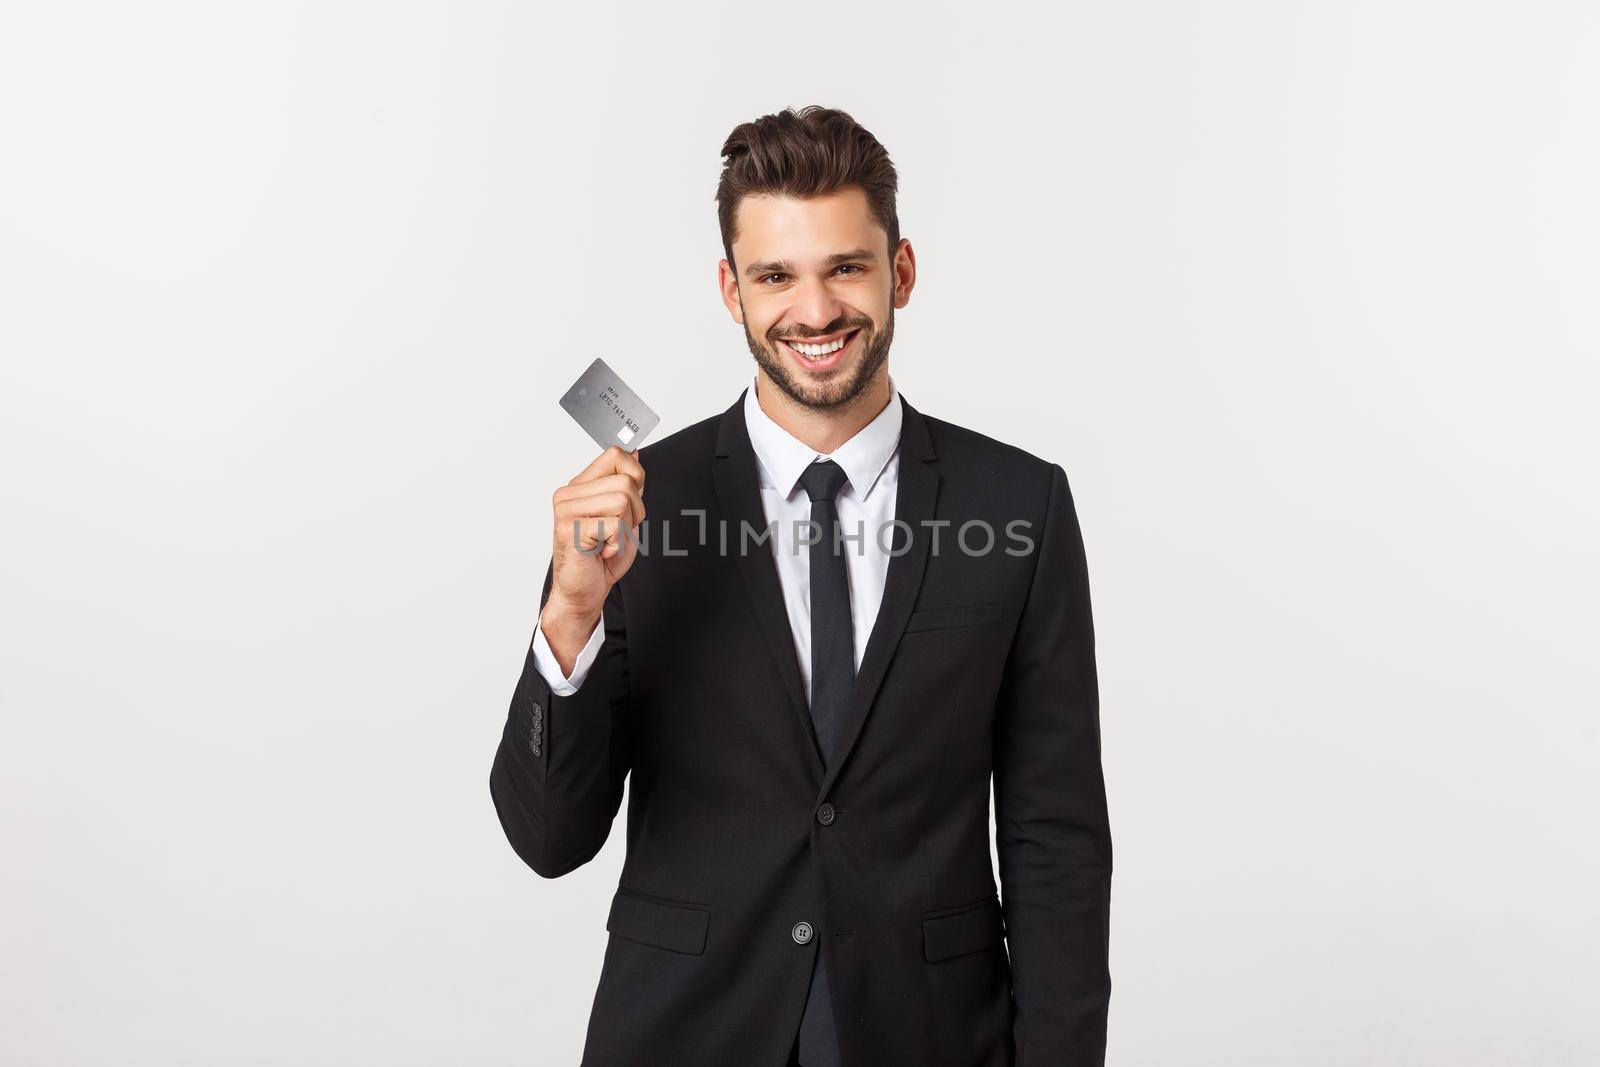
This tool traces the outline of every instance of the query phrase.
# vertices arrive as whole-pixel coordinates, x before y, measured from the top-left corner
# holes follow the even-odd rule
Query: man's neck
[[[823,410],[808,407],[795,401],[777,387],[761,368],[757,368],[757,401],[763,412],[792,436],[820,454],[829,454],[848,441],[876,418],[888,404],[891,393],[885,364],[862,391],[843,407]]]

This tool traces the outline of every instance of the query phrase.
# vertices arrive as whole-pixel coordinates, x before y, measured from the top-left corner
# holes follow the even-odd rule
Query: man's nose
[[[845,307],[823,280],[813,279],[803,283],[794,293],[794,302],[790,308],[790,318],[794,322],[805,326],[814,333],[819,334],[826,332],[844,317]]]

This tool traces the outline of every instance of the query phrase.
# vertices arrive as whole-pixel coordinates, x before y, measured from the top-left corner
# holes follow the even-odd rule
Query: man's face
[[[864,191],[854,187],[809,199],[752,195],[742,199],[737,210],[738,236],[733,245],[734,264],[720,262],[724,301],[744,328],[750,351],[769,379],[796,403],[815,409],[841,409],[870,386],[885,364],[892,339],[894,308],[906,306],[915,268],[909,242],[903,240],[893,261],[888,258],[887,235],[872,217]]]

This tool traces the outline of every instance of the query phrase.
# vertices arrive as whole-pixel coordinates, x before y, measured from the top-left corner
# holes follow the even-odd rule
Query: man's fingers
[[[601,476],[589,481],[568,484],[557,488],[552,496],[552,504],[558,504],[567,500],[582,498],[599,493],[611,491],[631,492],[635,494],[642,494],[642,487],[630,473],[614,473]]]
[[[587,554],[596,554],[596,550],[604,543],[608,548],[604,550],[607,558],[622,549],[625,527],[620,517],[612,515],[575,518],[570,525],[562,524],[557,531],[563,542],[573,545]],[[633,540],[631,532],[625,535]]]
[[[631,530],[643,523],[646,513],[642,497],[644,471],[635,452],[627,452],[614,444],[603,452],[565,486],[559,487],[552,496],[557,537],[587,553],[610,559],[624,550],[624,536],[632,538]]]
[[[618,458],[622,451],[620,446],[610,446],[597,456],[578,474],[571,479],[569,483],[574,485],[603,475],[617,472]]]
[[[627,519],[628,525],[635,526],[643,521],[646,513],[641,495],[630,487],[576,495],[559,490],[553,502],[553,508],[558,524],[581,518],[601,516]],[[622,478],[622,485],[628,485],[628,479]]]
[[[625,451],[618,445],[612,445],[600,454],[581,472],[570,481],[568,485],[575,485],[613,474],[625,474],[631,476],[642,491],[645,473],[637,457],[637,450],[631,453]]]

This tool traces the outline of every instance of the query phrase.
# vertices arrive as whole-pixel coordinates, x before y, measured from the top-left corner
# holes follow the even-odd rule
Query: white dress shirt
[[[759,462],[760,494],[766,521],[773,529],[772,545],[803,684],[809,702],[812,671],[808,531],[811,501],[798,480],[806,467],[818,458],[835,460],[849,479],[836,498],[850,589],[855,661],[858,670],[882,600],[891,548],[904,548],[905,533],[887,527],[895,515],[902,406],[891,375],[889,403],[873,420],[830,454],[818,453],[783,429],[760,407],[757,397],[759,375],[745,393],[744,415],[749,436]],[[532,650],[537,668],[556,695],[572,695],[582,683],[603,644],[603,619],[595,628],[569,676],[564,676],[541,628],[537,626]],[[739,531],[729,531],[730,550],[740,545]]]

